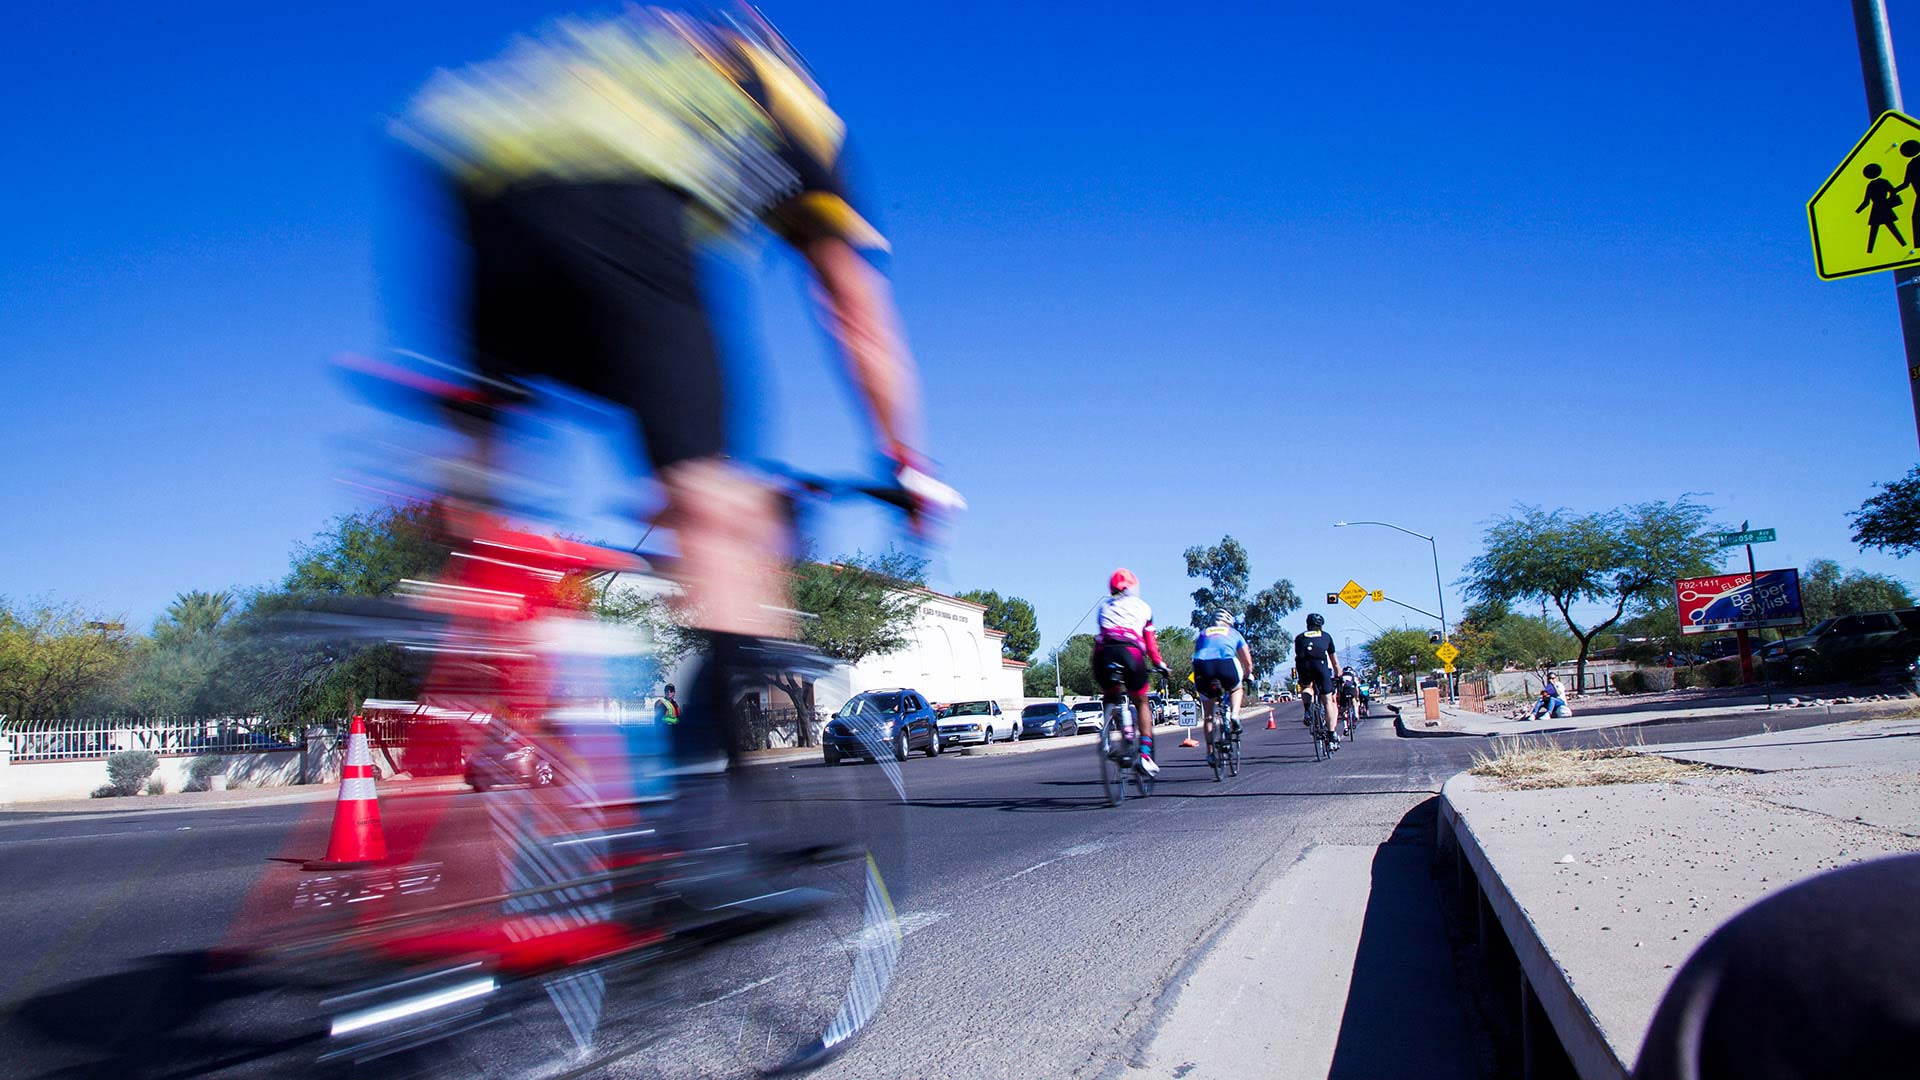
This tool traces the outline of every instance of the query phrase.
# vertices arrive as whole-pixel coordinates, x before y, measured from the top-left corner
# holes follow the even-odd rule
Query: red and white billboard
[[[1769,627],[1799,626],[1804,622],[1796,569],[1758,571],[1757,582],[1750,584],[1753,576],[1745,573],[1719,575],[1676,581],[1676,594],[1680,627],[1683,635]]]

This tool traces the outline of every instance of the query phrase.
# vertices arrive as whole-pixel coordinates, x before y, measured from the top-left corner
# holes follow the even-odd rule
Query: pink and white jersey
[[[1129,644],[1145,648],[1152,625],[1150,605],[1131,593],[1105,597],[1097,606],[1095,612],[1097,641]]]

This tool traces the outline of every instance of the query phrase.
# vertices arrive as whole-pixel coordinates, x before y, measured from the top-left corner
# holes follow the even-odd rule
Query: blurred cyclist
[[[1337,705],[1336,718],[1344,716],[1350,708],[1357,714],[1359,691],[1358,680],[1352,668],[1339,672],[1336,694]]]
[[[1215,613],[1213,625],[1200,631],[1196,641],[1192,666],[1196,685],[1204,691],[1210,681],[1216,681],[1229,692],[1230,708],[1220,722],[1235,725],[1244,694],[1243,677],[1252,670],[1253,664],[1248,644],[1236,628],[1231,612],[1221,610]],[[1203,713],[1204,744],[1208,747],[1209,765],[1213,760],[1214,717],[1213,698],[1205,692],[1200,694]]]
[[[1340,669],[1336,655],[1333,636],[1324,631],[1324,617],[1317,612],[1307,615],[1307,630],[1295,638],[1295,670],[1304,701],[1309,707],[1315,699],[1320,703],[1329,728],[1333,728],[1331,746],[1338,747],[1337,714],[1334,710],[1333,694],[1340,677]]]
[[[717,746],[721,726],[733,732],[730,687],[778,668],[795,624],[782,595],[788,536],[779,499],[767,484],[730,459],[726,417],[729,395],[696,272],[696,246],[704,240],[742,237],[762,223],[802,255],[813,275],[826,324],[870,413],[876,442],[917,523],[929,512],[959,506],[957,495],[930,477],[917,445],[920,416],[914,371],[888,287],[864,256],[888,245],[855,208],[840,174],[846,128],[787,41],[748,4],[689,3],[555,23],[491,61],[434,77],[415,100],[397,131],[442,170],[462,209],[469,256],[464,283],[468,346],[483,377],[546,376],[609,400],[636,416],[667,503],[659,524],[676,533],[684,615],[708,640],[708,656],[677,731]],[[469,422],[476,462],[451,494],[483,502],[489,495],[491,424]]]
[[[1169,669],[1161,657],[1149,605],[1137,595],[1138,579],[1129,569],[1119,568],[1109,577],[1109,593],[1095,608],[1095,640],[1089,663],[1097,678],[1109,662],[1121,668],[1125,693],[1133,702],[1139,739],[1140,764],[1152,776],[1160,770],[1154,758],[1153,718],[1149,703],[1149,666],[1165,675]]]

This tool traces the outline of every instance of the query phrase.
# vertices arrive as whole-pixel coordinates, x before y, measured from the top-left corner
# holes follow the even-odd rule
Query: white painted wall
[[[0,753],[0,803],[10,803],[85,798],[108,781],[106,760],[13,762]],[[299,782],[301,752],[290,750],[264,753],[226,754],[228,785],[233,788],[283,786]],[[195,756],[162,756],[154,776],[160,778],[168,792],[184,791],[189,781],[189,768]]]
[[[924,603],[911,633],[910,647],[888,655],[868,658],[853,666],[842,665],[816,684],[816,706],[831,714],[849,698],[865,690],[903,686],[917,690],[932,702],[989,699],[1000,701],[1003,709],[1018,709],[1023,691],[1020,669],[1002,664],[999,634],[984,627],[982,606],[942,594],[923,592]]]

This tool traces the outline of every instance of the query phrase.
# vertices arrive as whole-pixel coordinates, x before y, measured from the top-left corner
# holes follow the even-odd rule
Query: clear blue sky
[[[1035,601],[1050,645],[1087,609],[1114,564],[1131,565],[1167,623],[1185,619],[1182,548],[1232,533],[1253,551],[1257,579],[1288,578],[1310,599],[1353,578],[1426,606],[1434,588],[1425,545],[1385,530],[1332,530],[1335,518],[1383,518],[1439,535],[1443,575],[1452,583],[1488,519],[1520,501],[1587,509],[1695,491],[1733,521],[1779,528],[1768,563],[1801,565],[1820,556],[1913,578],[1913,568],[1852,550],[1843,513],[1917,459],[1889,278],[1823,284],[1813,276],[1802,204],[1867,124],[1848,5],[1787,0],[1688,13],[1671,4],[1214,3],[1199,20],[1163,4],[766,2],[855,126],[868,200],[897,244],[892,268],[931,402],[932,450],[973,504],[935,568],[937,587],[994,587]],[[334,352],[411,343],[418,204],[400,193],[379,125],[431,68],[481,57],[552,9],[531,3],[40,5],[16,15],[0,50],[10,138],[1,168],[0,595],[65,597],[145,623],[179,590],[265,583],[284,573],[289,546],[356,501],[336,482],[346,444],[377,432],[377,421],[333,387],[321,364]],[[824,470],[858,461],[855,419],[799,309],[792,267],[771,259],[743,274],[773,391],[756,414],[767,447]],[[1895,38],[1920,65],[1920,4],[1894,0]]]

